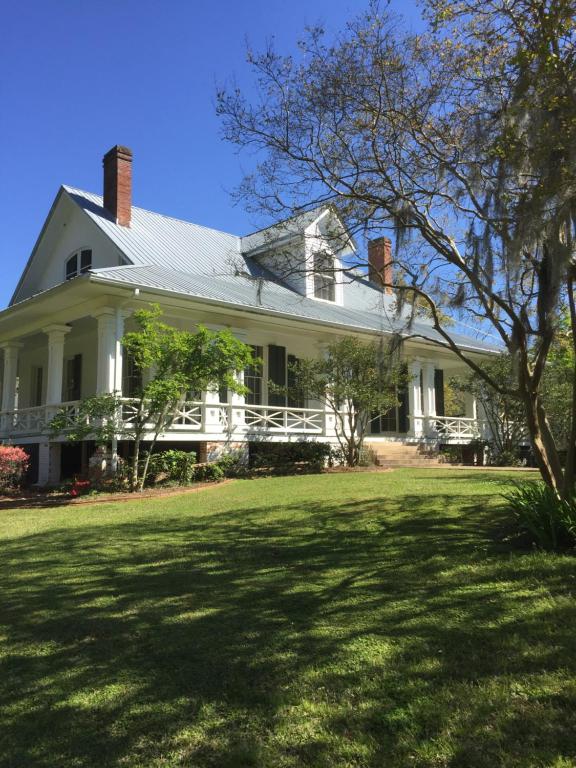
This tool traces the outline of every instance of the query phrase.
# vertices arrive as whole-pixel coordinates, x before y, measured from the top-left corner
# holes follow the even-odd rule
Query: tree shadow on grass
[[[183,515],[62,529],[7,541],[2,550],[1,621],[6,636],[0,674],[0,694],[4,712],[0,738],[0,765],[5,766],[335,766],[528,766],[573,756],[573,739],[576,657],[574,583],[576,564],[572,558],[502,553],[502,545],[494,537],[502,512],[462,494],[426,498],[411,494],[388,499],[298,504],[240,509],[198,517]]]

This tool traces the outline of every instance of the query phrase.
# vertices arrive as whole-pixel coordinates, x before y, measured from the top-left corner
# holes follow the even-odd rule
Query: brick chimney
[[[392,267],[391,240],[387,237],[381,237],[368,241],[368,248],[369,279],[376,284],[391,283],[393,274]],[[392,293],[392,289],[389,285],[383,289],[388,293]]]
[[[132,190],[132,152],[129,148],[117,145],[108,151],[103,158],[104,176],[104,185],[103,196],[104,206],[111,214],[119,225],[129,227],[131,220]]]

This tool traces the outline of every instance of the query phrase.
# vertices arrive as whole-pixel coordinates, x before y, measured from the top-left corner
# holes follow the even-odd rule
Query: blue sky
[[[348,0],[267,0],[200,2],[192,0],[23,0],[3,7],[0,35],[0,208],[1,213],[0,258],[3,279],[0,284],[0,306],[6,306],[61,183],[100,193],[102,182],[101,156],[114,144],[125,144],[134,150],[134,203],[139,206],[242,235],[262,223],[231,203],[229,192],[239,180],[245,163],[220,137],[214,106],[215,86],[233,77],[248,86],[251,80],[245,63],[246,41],[258,49],[273,37],[279,50],[290,53],[305,25],[323,22],[329,30],[336,30],[365,6]],[[392,4],[416,25],[418,16],[415,2],[397,0]]]

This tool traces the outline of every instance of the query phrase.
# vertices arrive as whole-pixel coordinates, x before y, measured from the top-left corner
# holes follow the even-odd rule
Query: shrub
[[[496,452],[490,454],[490,466],[507,467],[514,467],[519,466],[523,463],[518,454],[518,450],[504,449],[502,451]]]
[[[196,456],[194,452],[190,452],[179,450],[168,450],[162,452],[154,453],[150,458],[148,473],[148,483],[156,483],[164,481],[173,482],[183,485],[188,484],[194,480],[194,467],[196,463]]]
[[[1,445],[0,448],[0,491],[15,490],[20,486],[28,469],[30,460],[29,456],[21,447]]]
[[[244,473],[245,469],[244,464],[238,456],[223,456],[215,462],[196,464],[196,453],[177,450],[168,450],[162,452],[154,453],[150,458],[148,474],[148,484],[156,484],[164,482],[186,485],[195,482],[205,482],[216,481],[226,477],[234,477]]]
[[[242,455],[234,454],[229,454],[221,457],[215,462],[222,470],[225,477],[238,477],[246,475],[246,463]]]
[[[218,462],[199,464],[194,469],[194,480],[198,482],[207,482],[222,480],[226,474],[219,461]]]
[[[529,534],[535,544],[544,549],[554,550],[564,546],[574,545],[576,541],[576,498],[565,500],[558,499],[553,490],[547,485],[541,482],[530,482],[517,487],[514,491],[504,496],[508,501],[515,516],[520,529]]]
[[[70,489],[70,496],[73,498],[86,494],[92,490],[91,480],[84,480],[74,479],[74,480]]]
[[[305,471],[318,472],[323,470],[332,450],[328,443],[312,442],[298,442],[296,443],[258,443],[250,446],[250,465],[255,468],[269,468],[278,473],[291,473],[299,471]]]

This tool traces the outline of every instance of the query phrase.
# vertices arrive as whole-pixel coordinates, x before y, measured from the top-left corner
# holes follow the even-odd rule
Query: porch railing
[[[334,416],[322,409],[282,407],[278,406],[187,401],[181,405],[167,434],[187,433],[230,436],[247,436],[255,434],[334,436]],[[15,439],[19,437],[48,434],[50,421],[58,413],[63,411],[71,427],[78,413],[79,400],[50,406],[39,406],[8,412],[0,412],[0,436],[4,439]],[[448,442],[468,442],[488,436],[488,425],[485,421],[464,417],[422,417],[418,422],[418,431],[408,433],[411,437],[436,439]],[[121,402],[121,417],[124,428],[129,430],[137,418],[137,400],[125,398]]]
[[[329,435],[332,428],[331,416],[322,409],[280,407],[265,405],[236,404],[189,401],[179,407],[175,418],[167,433],[187,432],[224,435],[257,433]],[[80,402],[74,401],[51,406],[44,405],[7,412],[0,412],[0,437],[11,439],[33,435],[44,435],[48,433],[50,422],[55,415],[63,410],[70,427],[77,416]],[[136,423],[138,416],[138,400],[122,398],[120,412],[123,428],[129,430]]]
[[[451,441],[472,441],[488,437],[488,426],[487,422],[473,418],[465,417],[432,416],[424,418],[426,436]]]

